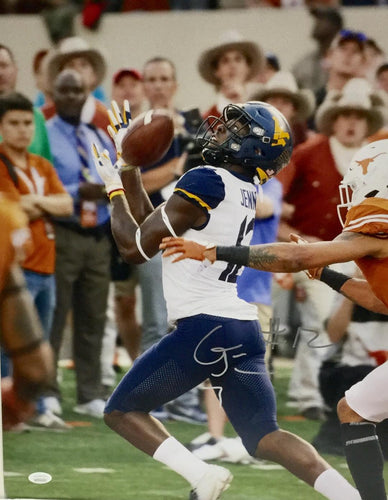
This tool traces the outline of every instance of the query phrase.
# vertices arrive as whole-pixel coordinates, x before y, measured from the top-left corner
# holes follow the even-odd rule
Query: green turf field
[[[74,401],[74,372],[63,368],[64,382],[64,420],[77,424],[69,432],[32,431],[20,434],[6,433],[4,438],[5,485],[8,498],[95,500],[159,500],[188,499],[189,485],[174,473],[132,447],[97,420],[79,416],[71,411]],[[267,463],[265,467],[254,465],[227,465],[234,474],[234,479],[230,488],[221,498],[227,500],[311,500],[323,498],[284,469],[273,469],[273,463]],[[288,421],[287,417],[294,413],[285,407],[286,391],[290,369],[282,367],[275,361],[275,385],[278,396],[279,412],[279,421],[282,428],[292,431],[309,440],[313,437],[319,424],[309,421]],[[206,427],[174,422],[166,424],[170,432],[183,442],[187,442],[206,430]],[[30,473],[40,471],[51,474],[53,481],[43,485],[33,484],[27,480]],[[349,479],[350,475],[344,459],[339,457],[324,456]],[[228,426],[228,435],[233,436],[233,430]]]

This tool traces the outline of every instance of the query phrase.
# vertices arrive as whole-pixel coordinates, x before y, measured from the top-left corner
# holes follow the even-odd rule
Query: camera
[[[201,154],[202,148],[198,146],[195,139],[197,131],[203,119],[198,108],[194,108],[189,110],[182,112],[185,122],[185,128],[187,132],[185,135],[181,134],[178,137],[179,148],[182,154],[185,151],[189,154],[184,167],[184,172],[198,166],[203,163]]]

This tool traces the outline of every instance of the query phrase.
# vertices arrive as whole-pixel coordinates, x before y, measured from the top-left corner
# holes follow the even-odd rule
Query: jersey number
[[[225,269],[220,275],[218,279],[222,281],[228,281],[226,282],[236,283],[239,270],[242,266],[240,265],[229,263]],[[254,219],[251,219],[247,224],[247,215],[241,224],[240,228],[236,243],[237,246],[241,245],[241,243],[246,235],[251,231],[253,231],[254,223]]]

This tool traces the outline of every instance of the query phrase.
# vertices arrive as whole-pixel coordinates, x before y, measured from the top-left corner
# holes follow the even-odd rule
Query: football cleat
[[[230,471],[222,467],[214,465],[210,465],[207,472],[202,477],[198,483],[190,493],[189,500],[216,500],[220,498],[222,493],[223,492],[228,489],[233,478],[233,476]]]

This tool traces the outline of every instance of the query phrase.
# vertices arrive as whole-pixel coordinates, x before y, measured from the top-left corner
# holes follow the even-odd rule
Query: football
[[[127,132],[122,141],[122,158],[129,164],[135,166],[148,166],[153,164],[160,160],[167,152],[172,142],[174,135],[174,126],[171,114],[167,110],[150,110],[143,113],[134,119],[129,127]]]

